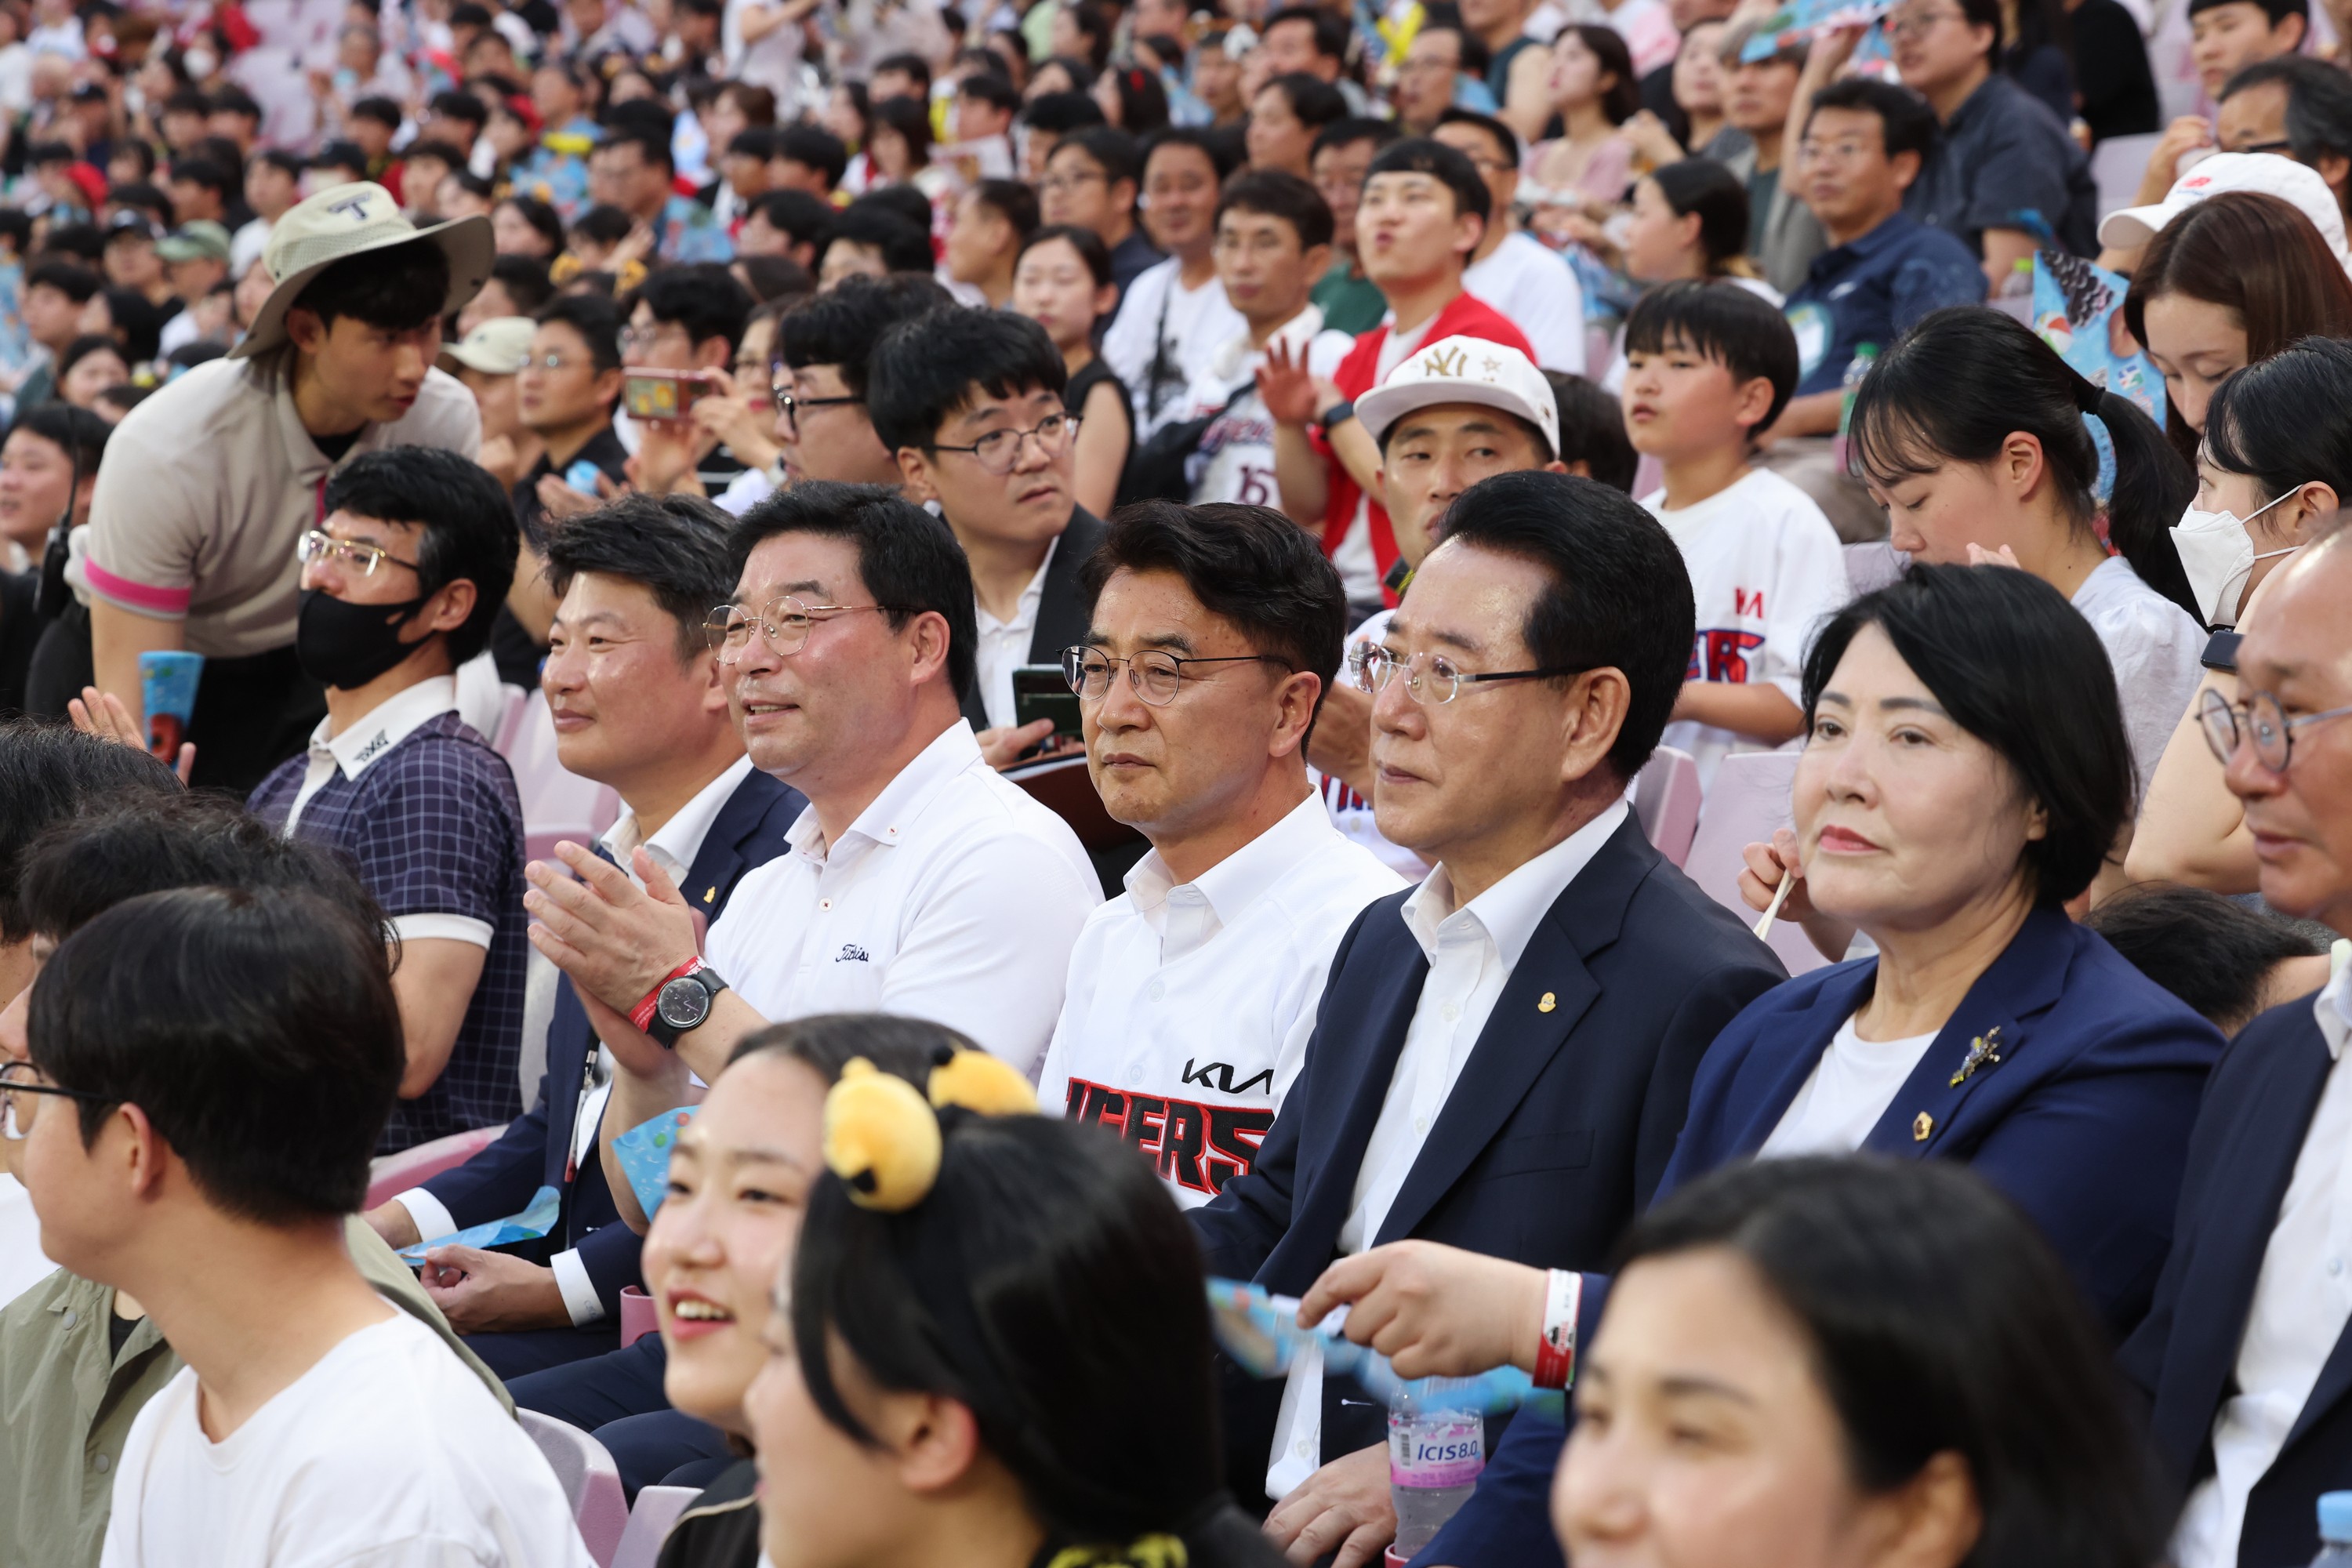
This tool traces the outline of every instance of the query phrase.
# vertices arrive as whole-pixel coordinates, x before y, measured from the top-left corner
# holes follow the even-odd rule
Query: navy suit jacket
[[[1088,615],[1080,596],[1079,570],[1107,533],[1107,525],[1082,507],[1075,509],[1047,566],[1026,661],[1030,665],[1059,665],[1063,650],[1082,641],[1088,627]],[[987,729],[990,723],[976,677],[961,696],[961,710],[976,731]]]
[[[621,1223],[599,1159],[590,1158],[566,1181],[584,1072],[598,1043],[570,981],[560,983],[548,1033],[546,1068],[532,1109],[466,1163],[422,1184],[464,1227],[520,1212],[539,1186],[554,1186],[563,1198],[556,1233],[564,1247],[576,1249],[611,1322],[618,1322],[620,1290],[638,1282],[642,1238]],[[801,794],[754,768],[715,815],[681,890],[688,902],[716,920],[743,873],[784,852],[786,832],[807,804]]]
[[[2201,1092],[2225,1042],[2210,1024],[2134,968],[2102,938],[2052,910],[2036,910],[1969,991],[1861,1147],[1887,1158],[1958,1160],[1986,1176],[2036,1221],[2115,1332],[2126,1333],[2146,1313],[2165,1258]],[[1658,1195],[1759,1152],[1843,1025],[1871,995],[1878,961],[1873,957],[1815,972],[1775,988],[1732,1022],[1701,1062],[1685,1124]],[[1524,1416],[1512,1425],[1473,1499],[1426,1550],[1427,1563],[1559,1563],[1545,1505],[1565,1432],[1559,1423]],[[1588,1276],[1580,1311],[1580,1342],[1590,1344],[1610,1281]],[[1953,1083],[1974,1041],[1998,1030],[1999,1058]]]
[[[2172,1246],[2150,1312],[2121,1353],[2124,1371],[2150,1397],[2152,1440],[2177,1504],[2215,1468],[2210,1434],[2224,1402],[2235,1394],[2234,1369],[2263,1258],[2310,1122],[2334,1065],[2308,994],[2265,1012],[2236,1037],[2212,1076],[2190,1143]],[[2352,1486],[2352,1331],[2338,1339],[2279,1455],[2249,1495],[2237,1561],[2260,1568],[2307,1561],[2315,1540],[2314,1510],[2318,1494]]]
[[[1664,1173],[1700,1057],[1726,1023],[1785,974],[1770,950],[1656,852],[1630,816],[1561,893],[1535,930],[1373,1242],[1421,1237],[1541,1267],[1597,1268]],[[1250,1172],[1192,1214],[1211,1274],[1258,1281],[1279,1294],[1300,1295],[1335,1258],[1361,1163],[1421,996],[1429,964],[1401,915],[1405,892],[1370,904],[1338,947],[1303,1064]],[[1235,1496],[1260,1498],[1281,1384],[1228,1375],[1226,1426]],[[1335,1378],[1326,1380],[1325,1459],[1385,1440],[1385,1415],[1357,1402],[1339,1406]]]

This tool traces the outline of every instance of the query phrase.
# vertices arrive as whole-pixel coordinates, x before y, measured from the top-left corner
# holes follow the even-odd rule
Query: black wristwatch
[[[1318,422],[1327,433],[1354,416],[1355,405],[1351,399],[1343,399],[1324,411]]]
[[[699,1026],[708,1017],[719,994],[727,988],[727,983],[709,965],[698,966],[667,982],[656,994],[654,1016],[646,1033],[665,1048],[674,1048],[678,1036]]]

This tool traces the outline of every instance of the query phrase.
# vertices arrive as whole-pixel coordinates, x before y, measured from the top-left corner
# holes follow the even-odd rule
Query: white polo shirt
[[[301,569],[294,552],[299,535],[320,521],[328,476],[363,453],[400,446],[436,447],[475,459],[480,445],[478,408],[463,384],[438,369],[428,371],[415,405],[397,422],[366,425],[341,458],[331,462],[304,428],[291,394],[294,351],[289,349],[242,360],[216,360],[186,372],[126,415],[99,469],[84,554],[68,574],[74,585],[125,611],[164,619],[185,618],[188,649],[215,658],[247,657],[294,642]]]
[[[1101,901],[1098,879],[1069,826],[984,763],[969,722],[959,720],[907,765],[834,845],[826,842],[813,806],[788,831],[789,852],[745,874],[704,945],[709,963],[762,1017],[777,1022],[834,1011],[882,1011],[934,1020],[958,1029],[1034,1079],[1060,1010],[1071,951],[1088,913]]]
[[[1181,1205],[1197,1206],[1247,1170],[1301,1064],[1336,946],[1366,904],[1403,888],[1404,880],[1331,826],[1320,797],[1311,794],[1284,818],[1190,883],[1178,885],[1155,849],[1128,873],[1125,893],[1088,917],[1072,955],[1066,1000],[1039,1081],[1041,1104],[1072,1118],[1111,1125],[1150,1156]]]

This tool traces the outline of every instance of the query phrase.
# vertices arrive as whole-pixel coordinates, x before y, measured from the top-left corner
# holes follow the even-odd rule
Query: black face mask
[[[307,589],[301,594],[296,646],[298,659],[304,671],[328,687],[350,690],[361,687],[393,668],[423,643],[401,641],[399,631],[431,595],[423,595],[401,604],[354,604],[333,597],[321,589]]]

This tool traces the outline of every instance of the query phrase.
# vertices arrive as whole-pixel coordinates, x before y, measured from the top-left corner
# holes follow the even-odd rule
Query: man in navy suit
[[[632,498],[570,522],[548,547],[551,581],[561,599],[541,684],[553,713],[559,757],[569,770],[615,788],[625,808],[601,845],[621,865],[642,844],[707,914],[716,917],[741,873],[779,855],[803,798],[751,765],[733,726],[701,623],[732,591],[722,515],[698,500]],[[389,1243],[403,1247],[521,1212],[541,1186],[556,1190],[562,1205],[542,1260],[458,1246],[432,1248],[423,1275],[428,1290],[485,1362],[506,1379],[616,1348],[622,1289],[638,1282],[640,1238],[619,1217],[596,1148],[609,1069],[571,983],[559,979],[543,1077],[533,1108],[471,1161],[389,1201],[366,1216]]]
[[[2352,1078],[2345,1047],[2352,1028],[2352,972],[2340,971],[2318,994],[2273,1007],[2241,1033],[2212,1072],[2191,1141],[2172,1246],[2149,1315],[2121,1352],[2126,1372],[2152,1399],[2152,1435],[2168,1479],[2185,1503],[2172,1547],[2179,1568],[2266,1568],[2309,1560],[2316,1546],[2315,1499],[2352,1482]],[[2234,710],[2206,721],[2254,841],[2263,899],[2278,909],[2352,936],[2352,631],[2342,608],[2352,597],[2352,537],[2340,528],[2285,566],[2239,648]]]
[[[1769,950],[1650,847],[1623,803],[1627,784],[1654,751],[1683,684],[1694,630],[1693,594],[1677,548],[1652,517],[1615,490],[1566,475],[1528,471],[1488,478],[1458,499],[1383,639],[1359,658],[1359,680],[1371,692],[1375,817],[1383,835],[1436,865],[1421,887],[1370,905],[1339,944],[1302,1069],[1248,1174],[1194,1214],[1209,1270],[1297,1296],[1337,1258],[1405,1237],[1431,1239],[1541,1267],[1596,1268],[1666,1168],[1700,1055],[1728,1019],[1785,975]],[[1337,1552],[1342,1567],[1376,1558],[1393,1532],[1381,1408],[1317,1368],[1276,1384],[1228,1380],[1227,1430],[1235,1495],[1280,1499],[1267,1530],[1298,1561]]]

